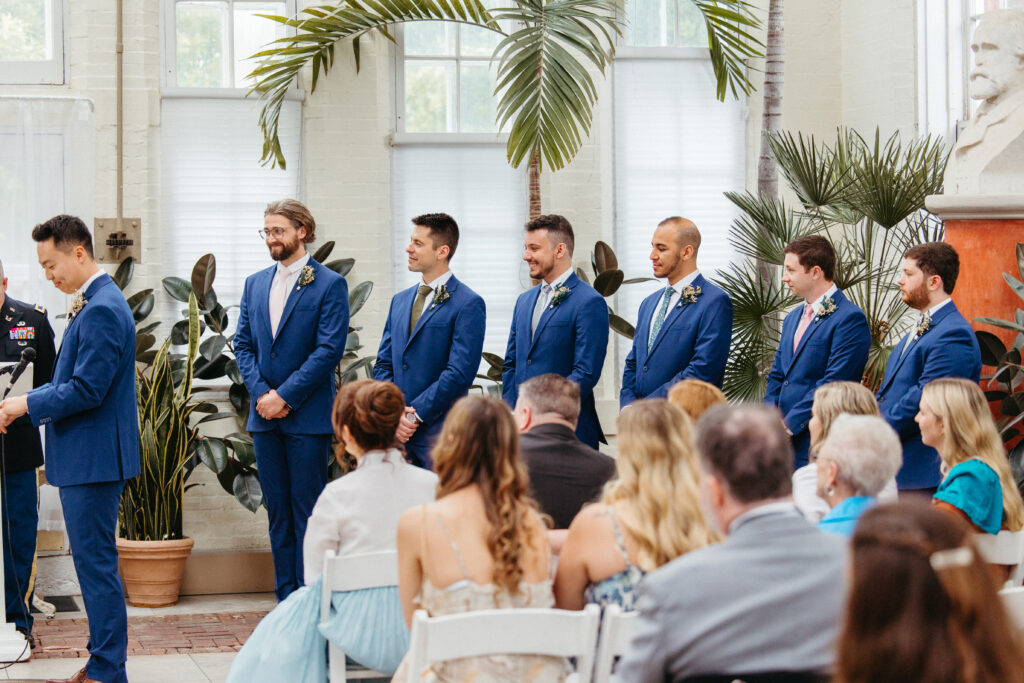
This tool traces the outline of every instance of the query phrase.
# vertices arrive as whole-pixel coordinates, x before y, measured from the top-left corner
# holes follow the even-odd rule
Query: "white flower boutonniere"
[[[433,297],[430,308],[431,310],[447,301],[450,297],[446,284],[441,284],[437,289]]]
[[[916,328],[916,334],[915,339],[917,339],[924,335],[930,328],[931,318],[929,314],[925,312],[923,319],[919,323]]]
[[[314,268],[310,265],[305,265],[300,272],[300,273],[296,288],[296,291],[311,283],[315,280],[315,275]]]
[[[819,320],[829,316],[837,310],[837,306],[832,298],[826,296],[821,302],[816,318]]]
[[[685,304],[696,303],[698,299],[702,294],[702,290],[701,287],[694,287],[689,285],[683,288],[679,301],[676,306],[677,308],[681,307]]]
[[[571,290],[564,285],[559,285],[553,292],[548,308],[553,309],[559,305],[570,296]]]
[[[83,309],[87,302],[82,293],[80,291],[74,295],[71,306],[69,310],[68,317],[69,322]]]

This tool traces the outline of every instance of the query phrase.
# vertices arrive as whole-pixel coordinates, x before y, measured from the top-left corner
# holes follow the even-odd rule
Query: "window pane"
[[[675,45],[683,47],[707,47],[708,43],[706,26],[703,16],[695,4],[688,0],[677,0],[677,31]]]
[[[461,62],[461,132],[492,132],[496,130],[496,97],[492,94],[496,85],[495,72],[489,68],[489,62]]]
[[[405,131],[410,132],[455,132],[455,119],[456,65],[454,61],[442,62],[412,61],[405,64]]]
[[[234,8],[234,51],[235,67],[234,71],[235,87],[249,87],[248,74],[257,66],[257,62],[248,58],[255,53],[263,49],[270,42],[285,35],[286,28],[280,24],[257,15],[268,14],[282,16],[286,14],[285,2],[241,2],[235,1]]]
[[[404,49],[406,55],[421,56],[455,56],[455,25],[448,22],[409,22],[404,27]]]
[[[462,25],[460,29],[460,55],[464,57],[485,57],[490,58],[502,37],[499,33],[490,30]]]
[[[0,61],[45,61],[53,58],[49,35],[52,30],[51,19],[48,14],[50,0],[0,0]]]
[[[649,47],[670,45],[672,36],[668,35],[668,30],[670,19],[674,14],[673,10],[676,0],[631,0],[627,5],[627,25],[625,36],[627,45]]]
[[[181,2],[176,5],[176,62],[177,85],[181,87],[230,87],[225,60],[228,10],[226,2]]]

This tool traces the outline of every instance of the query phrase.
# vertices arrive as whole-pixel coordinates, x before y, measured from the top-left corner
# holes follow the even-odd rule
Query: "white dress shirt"
[[[314,583],[322,573],[324,555],[329,548],[339,556],[361,553],[395,550],[398,519],[406,509],[434,501],[438,478],[434,473],[407,463],[397,449],[369,451],[362,456],[356,470],[328,484],[319,497],[309,518],[303,545],[304,580],[307,585]]]
[[[447,270],[440,276],[429,283],[421,280],[421,283],[431,288],[436,293],[440,286],[448,284],[447,283],[453,275],[452,270]]]
[[[838,287],[833,283],[829,289],[824,294],[813,301],[805,301],[805,303],[812,305],[816,316],[820,314],[822,304],[825,298],[830,298],[838,291]]]

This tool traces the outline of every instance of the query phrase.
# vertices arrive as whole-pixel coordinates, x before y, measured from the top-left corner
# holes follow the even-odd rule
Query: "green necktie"
[[[409,334],[411,335],[422,313],[427,296],[434,290],[426,285],[420,285],[418,289],[418,293],[413,305],[410,320]]]
[[[675,292],[674,287],[668,286],[664,291],[662,303],[653,322],[648,343],[648,353],[652,349],[655,340],[666,318],[668,310],[669,304]]]

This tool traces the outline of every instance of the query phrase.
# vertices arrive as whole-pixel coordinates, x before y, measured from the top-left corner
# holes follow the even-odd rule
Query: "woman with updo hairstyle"
[[[694,378],[686,378],[673,385],[668,392],[667,399],[670,403],[682,409],[691,419],[695,423],[704,412],[714,405],[727,402],[725,395],[720,388],[708,382]]]
[[[335,456],[340,462],[346,452],[357,460],[356,469],[329,483],[319,497],[307,524],[303,547],[305,586],[298,589],[264,618],[234,661],[227,681],[242,683],[321,682],[325,679],[324,637],[355,661],[371,669],[388,674],[394,672],[408,648],[409,636],[396,586],[333,594],[331,620],[320,625],[320,581],[325,554],[329,549],[341,556],[396,550],[396,533],[400,516],[406,510],[433,500],[438,480],[435,474],[407,463],[396,446],[396,429],[405,410],[404,395],[393,383],[365,379],[342,385],[335,400],[332,420],[338,444]]]
[[[962,520],[914,500],[869,509],[861,517],[852,538],[852,562],[845,619],[838,645],[836,683],[874,683],[880,681],[912,681],[916,683],[1024,683],[1024,654],[1019,633],[1003,607],[996,584],[974,546],[972,529]]]
[[[431,616],[499,608],[553,607],[554,601],[549,569],[548,540],[537,506],[528,496],[529,485],[526,470],[518,458],[518,432],[510,408],[497,398],[470,396],[460,399],[449,412],[431,455],[439,480],[436,501],[404,512],[398,526],[399,590],[407,625],[416,609],[424,609]],[[504,655],[431,662],[424,671],[409,672],[407,660],[399,669],[393,681],[562,681],[567,669],[563,658],[528,655]]]

